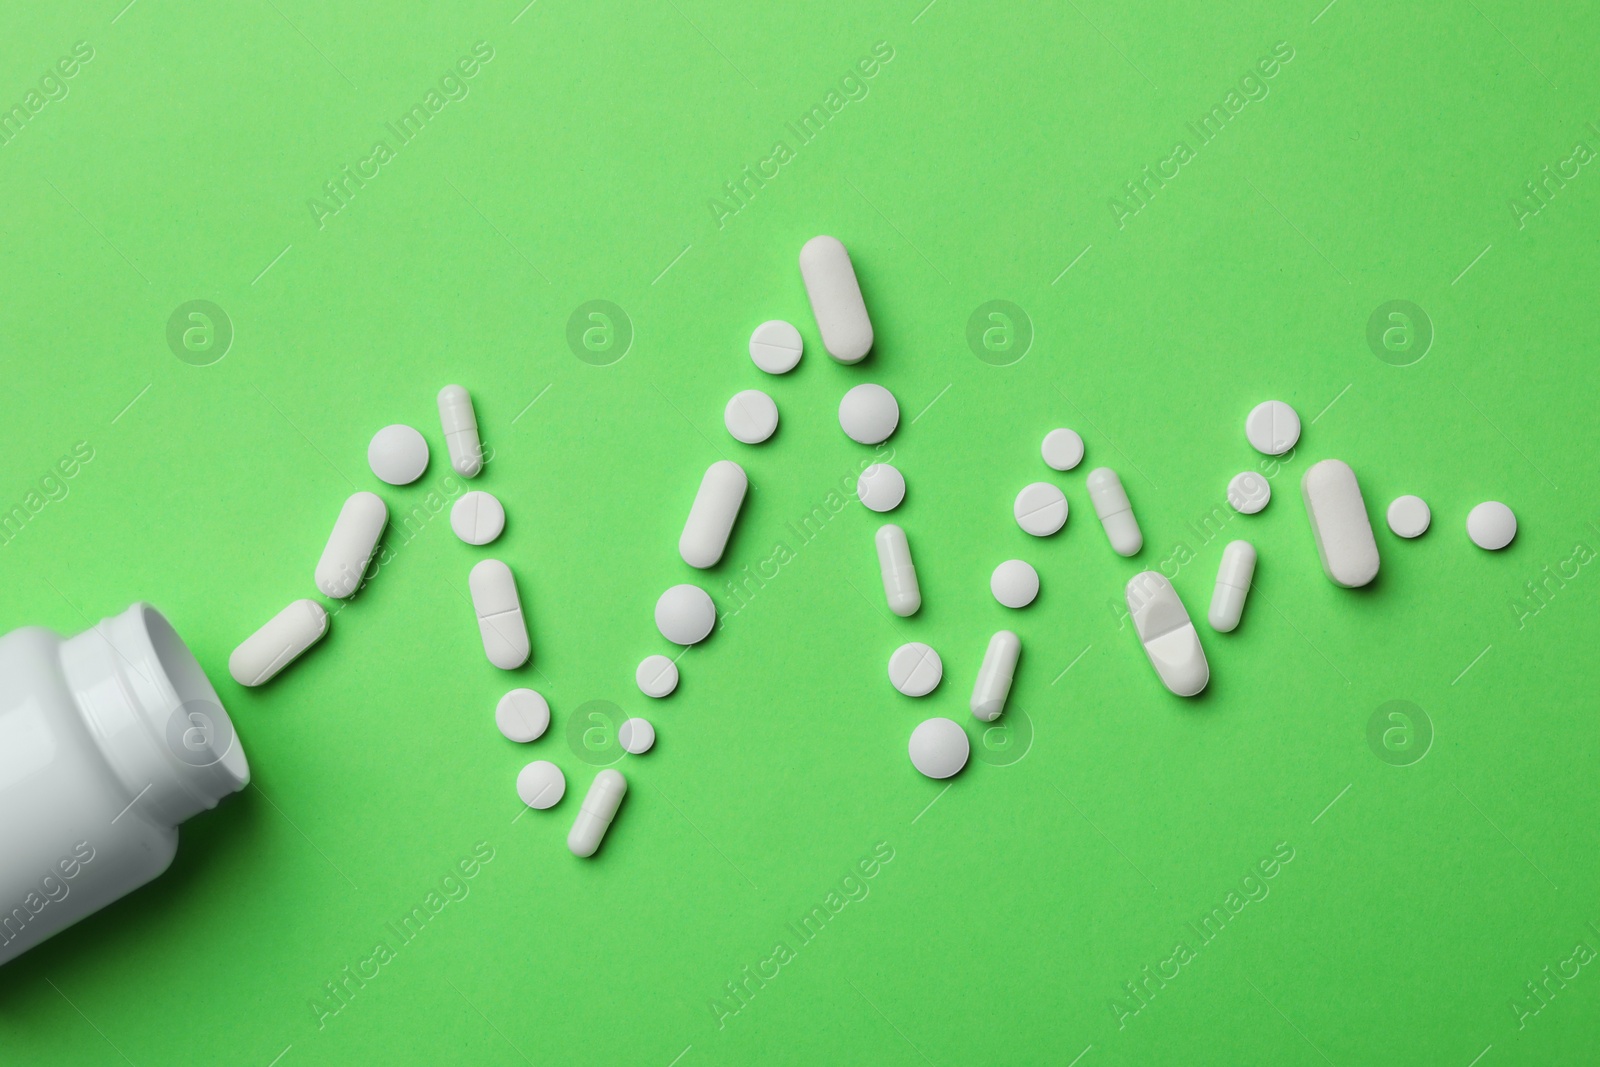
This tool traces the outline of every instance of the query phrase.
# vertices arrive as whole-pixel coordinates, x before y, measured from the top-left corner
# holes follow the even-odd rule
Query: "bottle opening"
[[[167,747],[180,762],[198,770],[209,769],[212,781],[199,788],[210,795],[212,805],[226,795],[243,788],[249,779],[249,764],[227,713],[199,663],[165,617],[147,603],[135,606],[159,665],[176,693],[177,703],[164,729]]]

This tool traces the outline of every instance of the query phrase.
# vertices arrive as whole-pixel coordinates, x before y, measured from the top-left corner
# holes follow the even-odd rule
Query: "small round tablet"
[[[779,375],[789,372],[798,364],[803,352],[803,341],[798,329],[787,321],[771,320],[760,324],[751,335],[749,346],[750,356],[758,368],[770,374]]]
[[[1084,454],[1084,444],[1080,435],[1071,429],[1059,428],[1049,432],[1042,442],[1041,451],[1044,461],[1052,468],[1058,471],[1066,471],[1074,469],[1082,461]]]
[[[883,386],[873,383],[866,383],[850,389],[841,400],[839,410],[840,425],[848,437],[861,444],[874,445],[886,440],[896,429],[899,418],[898,405],[892,393]]]
[[[689,646],[704,640],[715,626],[717,619],[716,607],[709,594],[693,584],[680,584],[670,588],[661,595],[655,609],[655,620],[659,630],[666,639],[680,645]]]
[[[970,755],[970,744],[965,732],[960,725],[947,718],[932,718],[918,725],[912,732],[908,747],[911,763],[921,774],[933,779],[943,779],[951,777],[963,769]]]
[[[1517,520],[1511,509],[1501,502],[1490,501],[1477,504],[1467,516],[1466,527],[1470,538],[1479,547],[1490,551],[1504,549],[1514,538],[1517,531]]]
[[[858,477],[857,494],[863,505],[875,512],[887,512],[897,508],[904,498],[906,487],[904,478],[897,468],[889,464],[878,463],[866,467]]]
[[[1431,511],[1426,502],[1416,495],[1404,495],[1395,499],[1389,506],[1386,514],[1387,522],[1392,532],[1398,536],[1408,539],[1418,537],[1428,529],[1431,521]]]
[[[911,642],[901,646],[892,653],[888,666],[888,674],[894,688],[905,695],[913,697],[925,696],[937,687],[942,678],[942,661],[936,652],[928,645],[920,642]]]
[[[509,740],[520,743],[531,742],[546,733],[550,719],[550,711],[547,701],[539,693],[527,688],[517,688],[506,693],[497,704],[495,716],[497,726],[502,734]]]
[[[623,721],[618,730],[618,741],[623,750],[634,755],[644,754],[652,748],[655,741],[655,731],[652,724],[646,719],[635,717]]]
[[[553,763],[541,760],[529,763],[519,773],[517,780],[517,790],[520,797],[529,808],[547,809],[558,803],[564,795],[566,784],[563,772]]]
[[[679,682],[679,671],[674,661],[665,655],[656,654],[646,657],[639,665],[636,671],[636,682],[642,693],[653,698],[664,698],[674,692]]]
[[[780,414],[775,403],[769,395],[759,390],[751,389],[736,393],[726,405],[724,415],[725,427],[734,438],[746,444],[760,444],[769,439],[777,429]]]
[[[475,490],[464,494],[452,507],[450,521],[453,531],[465,543],[479,546],[489,544],[498,538],[503,531],[505,523],[505,510],[500,501],[493,495],[484,491]]]
[[[1300,436],[1301,426],[1299,416],[1291,406],[1282,401],[1272,400],[1257,405],[1249,414],[1246,421],[1246,435],[1251,446],[1261,453],[1274,456],[1283,454],[1295,446]]]
[[[1014,505],[1014,516],[1019,526],[1026,532],[1037,537],[1044,537],[1056,534],[1065,524],[1068,517],[1068,503],[1062,491],[1055,485],[1043,482],[1037,482],[1025,486],[1016,497]]]
[[[1226,496],[1230,505],[1237,513],[1249,515],[1257,514],[1267,506],[1271,497],[1270,483],[1259,473],[1252,471],[1245,471],[1234,476],[1227,485]]]
[[[1039,578],[1037,572],[1030,564],[1020,560],[1009,560],[999,565],[993,572],[991,580],[991,591],[998,602],[1007,607],[1017,609],[1026,607],[1033,602],[1039,591]]]
[[[416,428],[402,424],[393,424],[378,431],[369,443],[368,458],[370,468],[377,477],[392,485],[407,485],[421,477],[428,465],[429,453],[427,442]]]

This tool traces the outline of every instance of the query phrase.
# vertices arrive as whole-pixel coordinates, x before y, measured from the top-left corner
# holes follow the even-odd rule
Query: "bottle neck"
[[[246,786],[250,769],[229,717],[200,666],[168,621],[150,605],[140,603],[63,642],[59,654],[67,683],[89,732],[130,796],[130,808],[172,828]]]

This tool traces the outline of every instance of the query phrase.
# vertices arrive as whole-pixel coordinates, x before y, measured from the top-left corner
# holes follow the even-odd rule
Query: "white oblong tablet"
[[[1488,501],[1476,505],[1469,513],[1466,524],[1467,531],[1474,544],[1486,550],[1495,551],[1505,548],[1514,538],[1517,531],[1517,521],[1515,515],[1507,505],[1497,501]]]
[[[647,696],[658,699],[668,696],[675,691],[679,681],[679,672],[676,663],[667,656],[657,654],[646,657],[636,669],[636,683],[641,691]]]
[[[1267,455],[1275,456],[1283,454],[1295,446],[1301,433],[1301,423],[1298,415],[1290,405],[1282,401],[1272,400],[1257,405],[1249,414],[1246,421],[1246,436],[1252,447]]]
[[[861,503],[874,512],[884,513],[895,509],[903,501],[906,489],[905,477],[893,466],[884,462],[867,466],[858,477],[856,491]]]
[[[983,721],[992,721],[1000,715],[1008,698],[1021,648],[1020,639],[1013,631],[1001,630],[992,636],[981,665],[970,701],[970,710],[975,717]]]
[[[496,724],[501,733],[509,740],[520,743],[526,743],[537,739],[545,733],[550,721],[550,710],[547,701],[536,691],[526,688],[518,688],[509,691],[498,702],[495,714]]]
[[[475,410],[469,393],[463,386],[453,384],[442,387],[437,398],[442,427],[453,469],[464,478],[474,478],[482,469],[482,450]]]
[[[1389,505],[1386,515],[1387,522],[1392,532],[1398,536],[1409,539],[1421,536],[1428,528],[1431,522],[1431,509],[1420,497],[1413,495],[1404,495],[1397,498]]]
[[[509,567],[501,560],[485,559],[474,566],[469,574],[469,587],[486,656],[493,665],[504,670],[516,669],[528,661],[532,649],[514,577]]]
[[[1025,608],[1036,599],[1040,586],[1038,574],[1030,564],[1020,560],[1009,560],[996,567],[991,578],[991,591],[997,601],[1004,606],[1015,609]]]
[[[894,688],[905,695],[913,697],[925,696],[937,687],[942,677],[942,661],[935,650],[922,642],[910,642],[899,647],[891,655],[888,666],[888,674]]]
[[[921,605],[920,588],[905,532],[897,524],[884,524],[875,535],[875,543],[880,563],[880,571],[888,605],[893,613],[901,617],[909,617],[917,612]]]
[[[620,747],[626,752],[633,755],[642,755],[652,748],[656,738],[654,727],[648,720],[637,717],[626,719],[619,727],[617,736]]]
[[[394,424],[379,430],[370,441],[368,453],[369,465],[374,474],[387,483],[398,486],[410,484],[422,476],[428,464],[429,450],[425,439],[414,427],[402,424]]]
[[[1302,480],[1302,495],[1320,559],[1327,577],[1338,585],[1352,588],[1367,585],[1377,576],[1380,563],[1378,551],[1364,502],[1354,473],[1348,464],[1336,459],[1326,459],[1308,468]]]
[[[528,807],[541,810],[550,808],[560,801],[564,795],[566,786],[564,774],[555,764],[542,760],[529,763],[519,773],[517,780],[517,791],[521,799]]]
[[[357,591],[387,521],[387,510],[382,499],[372,493],[363,491],[351,495],[344,503],[314,572],[315,584],[321,593],[335,599],[347,598]]]
[[[1036,482],[1025,486],[1019,493],[1014,503],[1014,516],[1021,529],[1033,536],[1044,537],[1053,535],[1065,525],[1068,517],[1068,503],[1062,491],[1055,485],[1043,482]]]
[[[658,600],[655,610],[655,621],[662,636],[673,643],[685,646],[694,645],[705,639],[715,626],[717,618],[716,609],[711,597],[703,590],[691,584],[680,584],[667,589]]]
[[[825,235],[812,238],[801,249],[799,263],[813,313],[826,350],[837,362],[855,364],[867,355],[873,343],[873,330],[849,253],[838,239]]]
[[[1135,630],[1151,664],[1165,686],[1176,695],[1184,697],[1194,696],[1204,689],[1209,679],[1209,667],[1196,631],[1186,609],[1168,579],[1156,571],[1146,571],[1134,576],[1126,586],[1126,599]]]
[[[324,636],[329,626],[329,617],[325,609],[313,599],[302,599],[291,603],[238,646],[230,656],[228,670],[237,683],[247,686],[259,686],[272,678]]]
[[[1248,541],[1236,540],[1226,545],[1221,559],[1207,619],[1217,632],[1232,632],[1239,624],[1252,581],[1257,559],[1256,549]]]
[[[581,858],[591,857],[598,848],[616,813],[627,791],[626,778],[612,767],[599,771],[583,801],[568,838],[568,847],[573,854]]]
[[[1142,549],[1142,532],[1131,508],[1131,504],[1121,480],[1114,470],[1102,467],[1091,471],[1085,480],[1092,504],[1114,550],[1125,558],[1135,555]]]
[[[747,490],[748,479],[742,467],[732,461],[723,460],[710,464],[699,486],[679,542],[680,557],[691,566],[702,569],[711,568],[721,559]]]
[[[899,416],[898,404],[890,391],[876,383],[866,383],[850,389],[841,400],[839,408],[839,420],[841,427],[848,437],[861,444],[876,445],[887,439],[897,427]]]
[[[470,491],[457,500],[451,510],[450,521],[452,529],[458,538],[468,544],[478,546],[489,544],[498,538],[504,529],[506,516],[503,505],[493,494],[483,491]]]
[[[1046,464],[1057,471],[1067,471],[1076,468],[1083,459],[1085,449],[1081,436],[1075,431],[1065,428],[1059,428],[1048,432],[1041,445],[1041,453]]]
[[[955,722],[947,718],[931,718],[918,725],[912,732],[908,747],[910,759],[917,771],[930,778],[938,780],[949,778],[963,769],[970,755],[970,744],[964,730]]]
[[[1252,471],[1245,471],[1234,476],[1227,485],[1226,495],[1230,505],[1237,513],[1251,515],[1256,514],[1263,510],[1270,501],[1271,493],[1270,483],[1259,473]]]
[[[752,334],[749,344],[750,357],[759,369],[773,375],[780,375],[791,371],[800,361],[803,351],[803,341],[799,330],[787,321],[779,320],[770,320],[759,325]]]
[[[768,440],[777,429],[779,421],[778,409],[772,398],[762,390],[750,389],[735,394],[726,405],[724,414],[725,426],[731,436],[745,444],[760,444]]]

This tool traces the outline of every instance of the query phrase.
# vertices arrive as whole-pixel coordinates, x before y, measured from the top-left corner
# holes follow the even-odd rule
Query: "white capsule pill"
[[[888,665],[888,674],[893,687],[904,695],[914,697],[925,696],[937,687],[942,678],[942,661],[935,650],[922,642],[910,642],[899,647],[891,655]]]
[[[1221,559],[1208,615],[1211,626],[1219,632],[1231,632],[1238,626],[1251,584],[1257,560],[1257,551],[1248,541],[1234,540],[1225,547]]]
[[[857,480],[857,495],[863,505],[875,512],[884,513],[895,509],[903,501],[906,488],[904,476],[891,464],[878,463],[870,465],[863,470]]]
[[[368,457],[370,468],[377,477],[386,482],[397,486],[410,484],[422,476],[428,464],[429,450],[425,439],[415,428],[402,424],[395,424],[383,428],[376,433],[369,444]]]
[[[1476,505],[1469,513],[1466,526],[1470,538],[1477,546],[1486,550],[1496,551],[1505,548],[1514,538],[1517,531],[1517,520],[1511,509],[1501,502],[1489,501]]]
[[[1364,502],[1354,473],[1348,464],[1336,459],[1326,459],[1312,466],[1302,478],[1302,495],[1320,559],[1327,578],[1342,587],[1359,587],[1370,583],[1377,575],[1380,563],[1378,551]]]
[[[1387,522],[1392,532],[1398,536],[1409,539],[1421,536],[1428,528],[1431,522],[1431,509],[1420,497],[1413,495],[1404,495],[1395,499],[1389,506],[1386,514]]]
[[[618,729],[618,743],[625,752],[634,755],[642,755],[652,748],[656,738],[654,727],[647,719],[635,717],[624,721]]]
[[[714,602],[705,591],[691,584],[680,584],[670,588],[661,595],[655,609],[655,619],[659,632],[668,640],[679,645],[690,646],[704,640],[714,628],[717,618]]]
[[[315,585],[324,595],[337,599],[347,598],[356,592],[387,522],[387,512],[384,502],[375,494],[363,491],[351,495],[344,503],[314,572]]]
[[[1146,571],[1134,576],[1126,586],[1126,600],[1136,633],[1153,667],[1165,686],[1174,694],[1185,697],[1196,695],[1204,689],[1209,679],[1209,667],[1196,630],[1187,611],[1170,582],[1158,572]]]
[[[898,405],[892,393],[881,385],[866,383],[850,389],[841,400],[839,408],[839,423],[847,436],[860,444],[877,445],[891,436],[898,424],[899,414]]]
[[[611,824],[627,790],[626,778],[612,767],[599,771],[582,803],[568,839],[569,850],[577,857],[588,857],[594,854]]]
[[[325,609],[313,599],[303,599],[292,602],[236,648],[229,659],[229,671],[237,683],[247,686],[258,686],[269,680],[318,641],[329,629],[329,617]]]
[[[768,440],[776,430],[779,422],[779,414],[776,404],[770,396],[761,390],[749,389],[735,394],[726,405],[724,414],[725,426],[732,437],[745,444],[760,444]]]
[[[516,669],[528,661],[531,649],[528,633],[513,574],[504,561],[485,559],[474,566],[469,574],[469,587],[486,656],[493,665],[505,670]]]
[[[952,720],[940,717],[927,720],[917,726],[911,735],[908,747],[910,759],[915,769],[929,778],[939,780],[948,778],[959,772],[967,763],[970,753],[970,745],[964,730]]]
[[[1019,609],[1029,606],[1037,597],[1041,585],[1037,572],[1029,563],[1019,560],[1008,560],[996,567],[991,577],[991,591],[997,601],[1008,608]]]
[[[855,364],[867,355],[873,343],[873,330],[849,253],[840,241],[830,236],[816,236],[803,246],[799,256],[799,263],[813,313],[826,350],[837,362]]]
[[[1237,513],[1251,515],[1256,514],[1263,510],[1270,501],[1271,493],[1270,483],[1259,473],[1252,471],[1246,471],[1234,476],[1227,485],[1226,496],[1230,505]]]
[[[1059,471],[1073,470],[1082,461],[1085,449],[1081,436],[1075,431],[1065,428],[1059,428],[1049,432],[1042,442],[1041,453],[1048,466]]]
[[[971,697],[970,708],[973,715],[983,721],[992,721],[1001,715],[1008,698],[1020,652],[1020,639],[1016,633],[1002,629],[993,635],[988,645]]]
[[[1020,491],[1014,502],[1014,516],[1021,529],[1035,537],[1044,537],[1056,534],[1065,524],[1068,517],[1068,503],[1062,491],[1055,485],[1043,482],[1037,482],[1026,486]]]
[[[457,500],[452,507],[450,518],[451,527],[458,538],[468,544],[478,546],[489,544],[498,538],[504,529],[506,517],[504,506],[494,495],[484,491],[470,491]]]
[[[506,693],[498,702],[495,714],[496,724],[501,733],[509,740],[520,743],[526,743],[537,739],[545,733],[550,721],[550,710],[547,701],[536,691],[526,688],[517,688]]]
[[[643,694],[653,698],[664,698],[674,692],[679,682],[679,672],[676,663],[667,656],[657,654],[646,657],[636,669],[636,683]]]
[[[1091,471],[1085,480],[1092,504],[1114,550],[1123,557],[1131,557],[1142,549],[1142,533],[1131,508],[1131,504],[1121,481],[1116,472],[1103,466]]]
[[[758,368],[770,374],[779,375],[787,373],[797,365],[801,358],[803,350],[803,340],[797,328],[784,320],[770,320],[757,327],[750,338],[749,347],[750,356]]]
[[[1283,454],[1295,446],[1300,436],[1301,426],[1299,416],[1291,406],[1282,401],[1272,400],[1257,405],[1249,414],[1246,421],[1246,436],[1252,447],[1267,455],[1275,456]]]
[[[566,783],[563,772],[553,763],[541,760],[529,763],[519,773],[517,780],[517,789],[519,796],[528,807],[541,810],[550,808],[559,802],[565,794]]]
[[[909,617],[917,612],[921,604],[920,588],[905,532],[899,525],[885,523],[876,533],[875,542],[880,563],[880,569],[888,606],[893,613],[901,617]]]
[[[721,559],[747,490],[748,480],[744,471],[736,462],[721,460],[710,465],[702,479],[680,538],[679,548],[681,557],[691,566],[702,569],[712,567]]]
[[[442,427],[452,466],[457,473],[465,478],[474,478],[483,467],[481,442],[474,407],[469,393],[463,386],[451,384],[441,389],[437,398]]]

